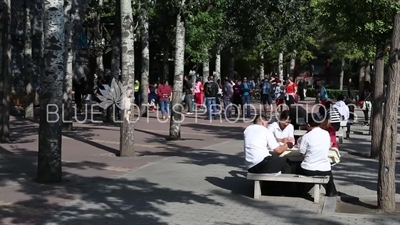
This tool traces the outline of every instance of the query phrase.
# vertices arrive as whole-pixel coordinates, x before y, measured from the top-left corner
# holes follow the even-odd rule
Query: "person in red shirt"
[[[293,82],[293,78],[291,77],[290,76],[287,80],[286,89],[285,88],[286,94],[286,104],[288,105],[289,109],[291,105],[295,103],[295,96],[297,93],[297,87],[296,83]]]
[[[329,120],[329,116],[326,116],[326,117],[322,122],[319,127],[327,131],[328,131],[329,135],[330,135],[331,143],[331,148],[335,148],[339,150],[339,147],[336,138],[336,132],[335,128],[331,125]]]
[[[169,108],[170,98],[172,94],[172,90],[170,86],[168,84],[167,85],[165,80],[161,80],[160,84],[157,89],[157,95],[159,98],[159,100],[162,116],[163,119],[166,119],[166,117],[170,118],[170,110]]]

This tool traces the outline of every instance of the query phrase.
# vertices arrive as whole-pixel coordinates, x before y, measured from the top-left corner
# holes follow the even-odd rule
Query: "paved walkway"
[[[227,224],[231,225],[254,224],[365,224],[396,224],[400,223],[400,217],[337,214],[323,215],[317,213],[321,211],[323,203],[315,205],[312,201],[300,198],[272,197],[258,201],[251,198],[253,183],[246,180],[244,170],[241,166],[243,162],[242,149],[242,141],[231,141],[209,146],[200,150],[189,152],[160,161],[155,164],[128,173],[110,183],[99,183],[95,192],[72,202],[45,224],[111,224],[115,225],[132,224]],[[341,192],[347,195],[361,197],[374,197],[376,192],[377,169],[377,161],[343,156],[343,162],[335,167],[336,184]],[[160,155],[168,155],[167,152]],[[397,189],[400,190],[400,182]]]
[[[269,197],[265,200],[257,201],[251,198],[253,184],[244,179],[242,148],[242,132],[247,123],[239,122],[234,124],[209,122],[204,120],[198,122],[191,116],[182,124],[182,137],[186,140],[175,142],[166,142],[162,138],[168,134],[169,124],[159,124],[154,118],[149,121],[141,120],[136,125],[136,149],[139,157],[131,158],[118,158],[113,155],[118,152],[119,128],[111,125],[75,124],[75,131],[63,133],[63,161],[64,183],[56,185],[41,185],[31,181],[36,175],[37,141],[37,124],[23,120],[16,120],[12,123],[14,143],[0,146],[0,224],[9,225],[14,224],[119,224],[221,224],[228,225],[267,224],[306,224],[398,224],[400,219],[391,217],[348,215],[322,215],[318,214],[322,209],[323,201],[319,205],[305,199],[297,198]],[[354,154],[343,154],[342,162],[335,167],[335,176],[338,189],[346,195],[361,197],[376,197],[377,162]],[[349,151],[357,153],[369,151],[369,136],[356,134],[341,146],[341,151]],[[354,130],[367,130],[360,126],[354,126]]]

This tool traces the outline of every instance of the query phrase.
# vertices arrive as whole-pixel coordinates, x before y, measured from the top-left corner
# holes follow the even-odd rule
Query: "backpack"
[[[218,85],[214,82],[210,82],[206,85],[205,92],[205,96],[208,97],[217,97],[219,89]]]
[[[265,94],[270,94],[270,87],[271,89],[270,84],[269,82],[264,82],[262,89],[264,95]]]

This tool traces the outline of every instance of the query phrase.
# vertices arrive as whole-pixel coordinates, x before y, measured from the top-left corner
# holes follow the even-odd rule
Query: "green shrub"
[[[336,99],[338,95],[342,94],[343,95],[346,97],[347,95],[347,90],[331,89],[326,89],[328,93],[328,97],[332,99]],[[311,97],[315,97],[315,89],[313,88],[308,88],[307,91],[307,96]]]

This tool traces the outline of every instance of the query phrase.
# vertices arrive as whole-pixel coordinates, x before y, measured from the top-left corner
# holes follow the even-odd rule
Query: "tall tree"
[[[49,183],[60,182],[62,178],[62,164],[61,159],[62,137],[62,117],[61,112],[63,100],[63,90],[65,71],[65,37],[64,14],[64,0],[44,0],[44,52],[45,72],[41,78],[40,87],[40,113],[38,155],[38,182],[43,183]]]
[[[25,82],[25,89],[26,93],[25,104],[25,118],[34,118],[34,102],[35,94],[33,86],[32,59],[32,41],[31,36],[32,38],[31,25],[31,6],[32,4],[30,0],[25,0],[24,5],[24,70],[23,70]]]
[[[112,49],[111,70],[111,75],[113,79],[119,80],[120,71],[121,67],[120,63],[121,61],[121,49],[120,51],[121,45],[121,39],[120,41],[121,35],[121,29],[120,22],[121,24],[120,4],[120,0],[116,0],[116,9],[113,35],[112,44]]]
[[[76,9],[73,5],[73,0],[65,0],[64,10],[65,32],[65,71],[63,95],[63,106],[62,111],[63,125],[66,130],[73,130],[73,121],[72,121],[74,113],[72,102],[72,89],[73,67],[73,61],[74,57],[73,46],[73,41],[74,35],[73,37],[72,17],[74,13],[73,11]]]
[[[175,57],[174,64],[175,62],[174,80],[172,100],[172,105],[170,125],[169,134],[169,139],[173,140],[177,140],[181,138],[180,128],[182,117],[182,104],[181,104],[183,84],[184,68],[185,39],[185,26],[183,18],[183,9],[185,6],[185,0],[181,0],[178,7],[179,11],[176,17],[176,22],[175,53]]]
[[[135,156],[134,145],[134,123],[131,122],[134,116],[133,112],[135,108],[134,107],[134,98],[130,95],[133,93],[131,90],[134,86],[135,75],[134,66],[135,59],[134,52],[134,31],[132,9],[131,0],[121,0],[120,4],[121,20],[121,46],[122,60],[121,64],[122,72],[122,82],[123,86],[129,88],[129,93],[121,93],[126,96],[124,96],[127,104],[122,108],[122,114],[123,122],[121,123],[120,134],[120,156],[125,157],[131,157]]]
[[[140,10],[141,16],[141,53],[142,58],[141,77],[141,83],[140,81],[141,89],[141,96],[142,101],[140,109],[141,116],[147,113],[148,105],[148,99],[149,77],[150,62],[149,47],[149,18],[148,16],[149,4],[148,0],[142,1]]]
[[[396,201],[395,197],[396,193],[396,181],[395,183],[396,175],[395,170],[396,164],[397,138],[398,122],[398,110],[400,90],[400,11],[395,16],[391,44],[389,62],[387,95],[384,113],[383,126],[384,127],[382,135],[382,143],[379,160],[378,187],[378,206],[382,211],[394,212]]]
[[[11,0],[5,0],[3,6],[2,25],[3,23],[2,36],[2,64],[1,69],[2,67],[0,82],[0,142],[10,142],[10,137],[9,122],[10,118],[9,114],[10,106],[10,96],[11,90],[10,86],[11,68],[11,61],[12,63],[11,54]]]
[[[95,28],[95,44],[96,64],[96,73],[99,77],[103,77],[104,73],[104,67],[103,58],[104,50],[103,52],[104,46],[104,42],[102,25],[101,21],[103,8],[104,4],[104,0],[98,0],[97,11],[96,9]]]

